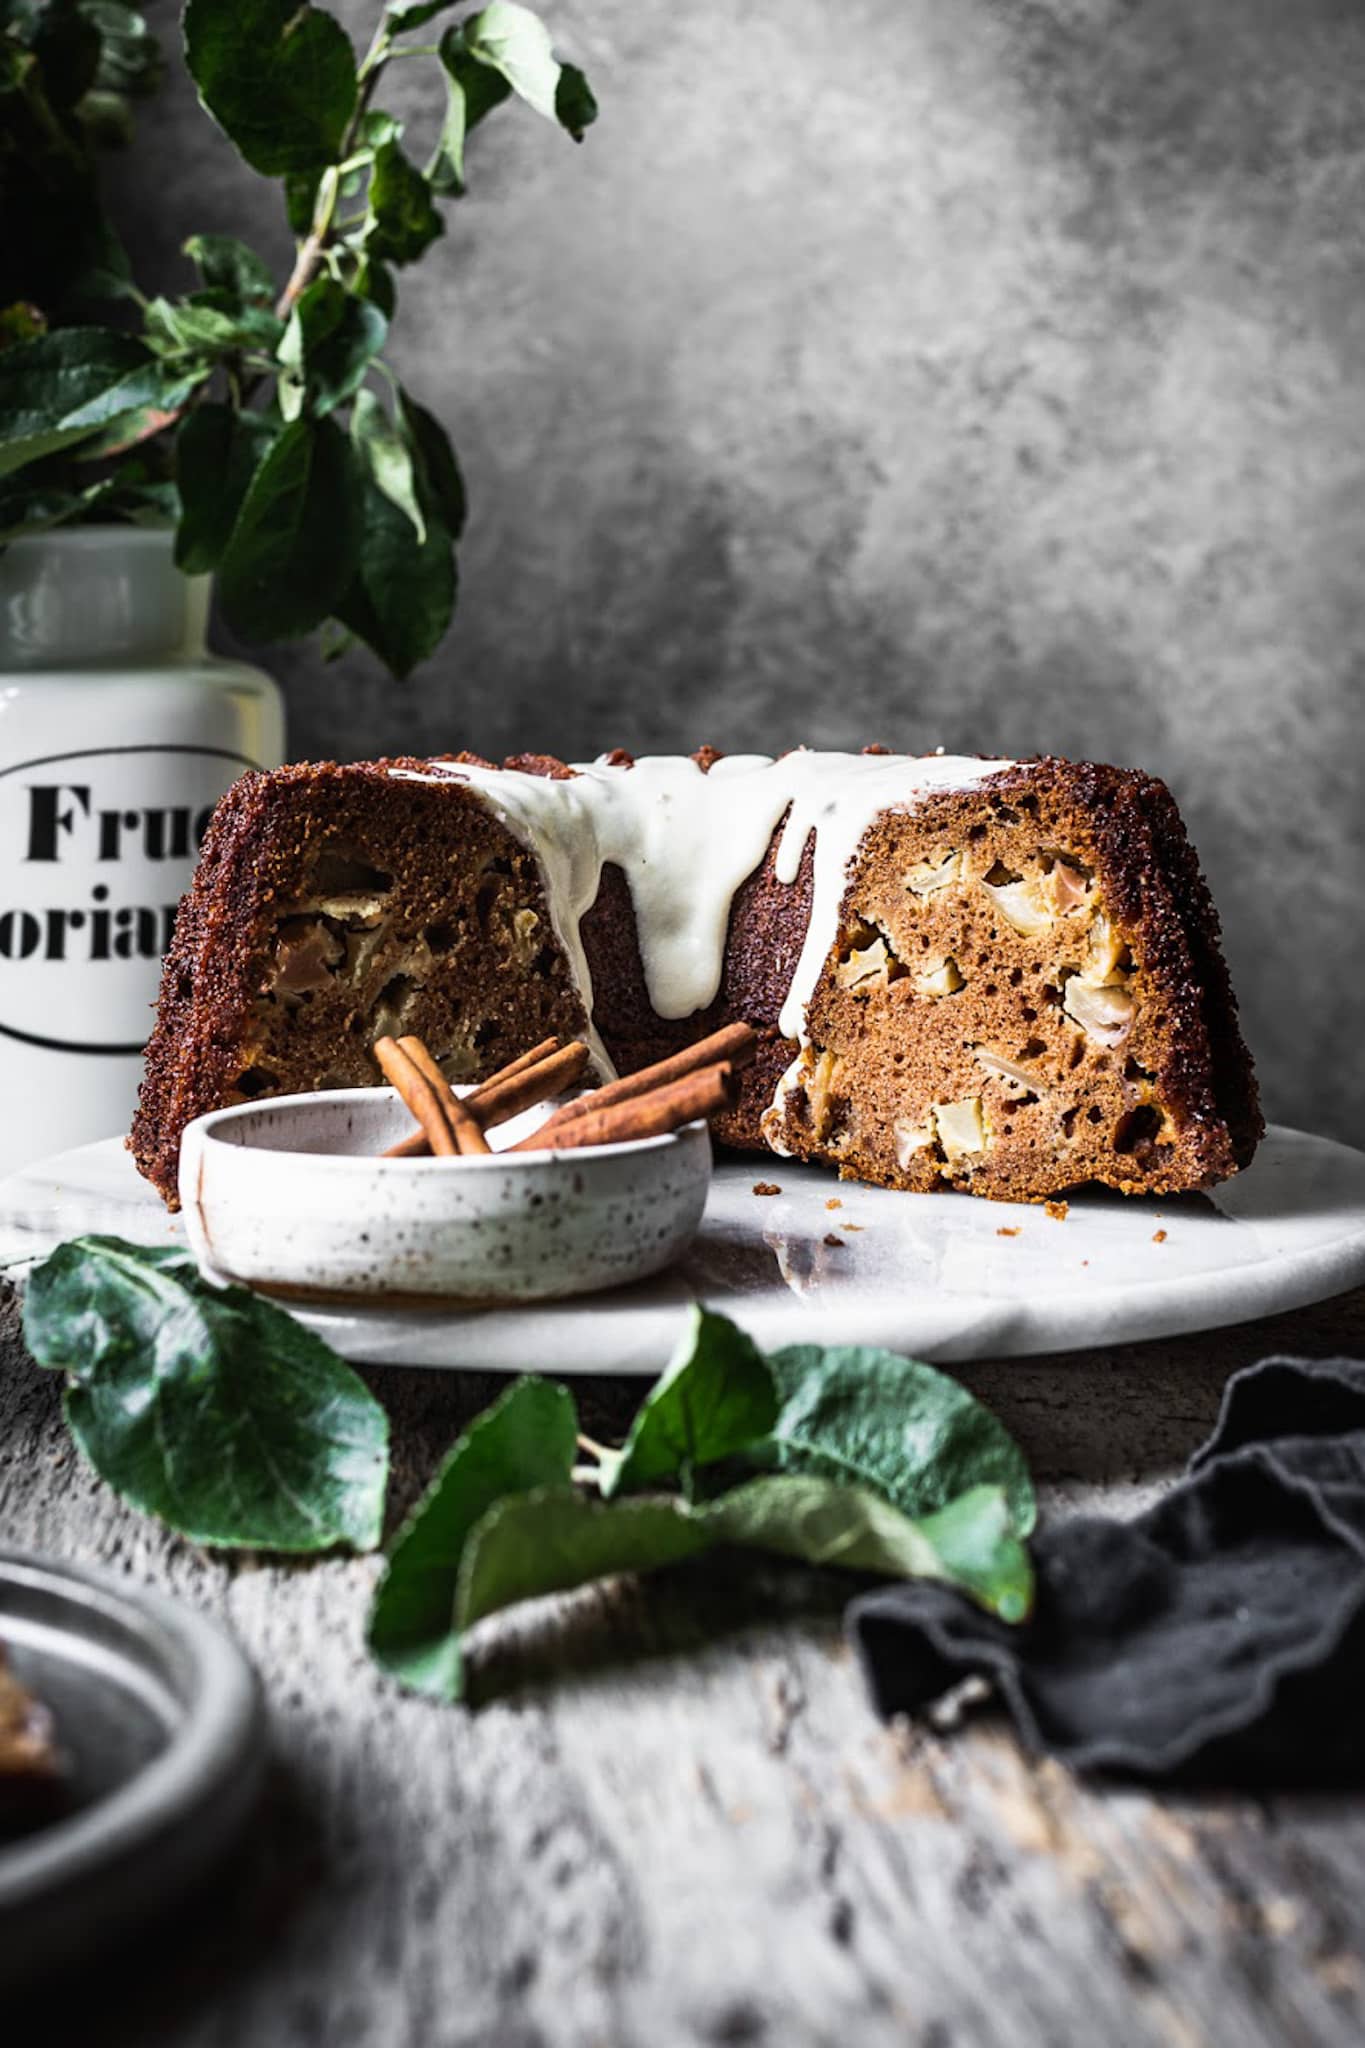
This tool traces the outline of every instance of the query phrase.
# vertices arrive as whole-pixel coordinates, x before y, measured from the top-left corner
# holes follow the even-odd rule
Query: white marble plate
[[[1365,1282],[1365,1154],[1318,1137],[1273,1127],[1250,1170],[1210,1196],[1136,1201],[1094,1190],[1073,1198],[1062,1222],[1037,1207],[991,1203],[956,1195],[905,1195],[843,1183],[826,1173],[770,1158],[719,1163],[700,1232],[680,1265],[631,1287],[550,1305],[467,1313],[383,1309],[302,1311],[300,1318],[349,1358],[379,1363],[558,1372],[655,1373],[666,1358],[685,1304],[697,1296],[740,1321],[765,1347],[800,1341],[874,1342],[944,1362],[1098,1347],[1226,1325],[1309,1304]],[[25,1168],[0,1185],[0,1262],[33,1257],[67,1236],[98,1230],[158,1244],[181,1236],[181,1227],[138,1176],[120,1139],[109,1139]],[[779,1183],[778,1196],[754,1195],[755,1182]]]

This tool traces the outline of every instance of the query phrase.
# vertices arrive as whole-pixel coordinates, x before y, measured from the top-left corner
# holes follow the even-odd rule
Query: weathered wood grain
[[[883,1729],[870,1717],[838,1629],[844,1586],[828,1575],[694,1568],[541,1606],[493,1629],[479,1669],[490,1700],[477,1711],[444,1709],[400,1695],[367,1664],[360,1635],[374,1561],[292,1567],[207,1557],[118,1506],[64,1440],[54,1385],[24,1355],[12,1311],[0,1330],[0,1537],[128,1571],[221,1615],[237,1630],[267,1680],[277,1753],[268,1798],[249,1846],[203,1898],[99,1975],[96,2034],[88,1977],[5,2019],[6,2040],[101,2042],[103,2048],[475,2048],[664,2048],[736,2044],[1017,2048],[1017,2044],[1356,2044],[1365,2018],[1365,1800],[1150,1797],[1139,1790],[1085,1787],[1052,1764],[1025,1759],[1001,1724],[981,1721],[946,1739],[926,1727]],[[1142,1499],[1208,1431],[1227,1371],[1270,1350],[1359,1351],[1365,1342],[1365,1293],[1299,1315],[1198,1339],[1062,1359],[981,1364],[962,1373],[1019,1434],[1057,1507]],[[399,1499],[409,1497],[492,1384],[389,1370],[372,1376],[394,1413]],[[602,1383],[578,1389],[593,1434],[619,1427],[639,1388]]]

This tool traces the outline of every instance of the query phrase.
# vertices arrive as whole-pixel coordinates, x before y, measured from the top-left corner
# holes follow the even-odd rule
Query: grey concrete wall
[[[1155,770],[1175,788],[1211,877],[1272,1115],[1364,1138],[1360,693],[1365,623],[1365,6],[1342,0],[995,0],[568,0],[547,7],[562,46],[589,69],[604,115],[580,150],[529,115],[502,114],[472,144],[473,190],[403,294],[393,356],[457,436],[474,503],[456,630],[424,672],[397,688],[361,653],[327,668],[311,646],[266,655],[287,686],[297,755],[532,745],[560,752],[811,743],[1092,755]],[[172,275],[183,234],[206,226],[257,234],[286,260],[275,191],[238,166],[180,79],[143,117],[141,143],[117,173],[123,219],[146,275]],[[358,37],[375,10],[350,0],[338,9]]]

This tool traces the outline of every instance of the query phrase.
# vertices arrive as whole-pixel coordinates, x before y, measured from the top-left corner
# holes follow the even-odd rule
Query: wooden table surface
[[[24,1354],[12,1301],[0,1313],[0,1535],[6,1543],[114,1567],[221,1616],[238,1634],[264,1675],[275,1753],[264,1807],[247,1845],[203,1895],[121,1960],[4,2017],[7,2042],[99,2041],[100,2048],[609,2048],[745,2048],[1114,2044],[1358,2044],[1365,2035],[1365,1797],[1166,1796],[1078,1782],[1052,1762],[1027,1760],[1000,1720],[975,1721],[953,1736],[875,1722],[839,1630],[843,1587],[831,1573],[695,1567],[579,1595],[493,1626],[479,1672],[489,1699],[476,1712],[405,1697],[366,1662],[361,1631],[375,1560],[280,1566],[206,1555],[121,1507],[81,1463],[62,1432],[56,1387]],[[1365,1291],[1308,1311],[1212,1335],[1080,1356],[977,1364],[960,1372],[1025,1444],[1051,1513],[1103,1501],[1126,1509],[1172,1475],[1212,1424],[1227,1373],[1274,1350],[1323,1355],[1365,1348]],[[394,1415],[398,1509],[496,1383],[389,1369],[371,1375]],[[609,1433],[638,1400],[638,1382],[579,1387],[587,1428]]]

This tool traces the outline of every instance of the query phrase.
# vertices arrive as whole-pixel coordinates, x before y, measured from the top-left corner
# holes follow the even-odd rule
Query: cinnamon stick
[[[589,1106],[582,1114],[561,1124],[554,1118],[507,1150],[513,1152],[586,1147],[629,1141],[667,1133],[699,1118],[710,1116],[732,1103],[738,1088],[732,1064],[720,1063],[689,1074],[643,1093],[600,1107]]]
[[[552,1035],[490,1075],[476,1088],[467,1099],[472,1108],[489,1091],[505,1081],[539,1063],[560,1049],[562,1042],[560,1038]]]
[[[471,1106],[482,1129],[500,1123],[574,1084],[581,1076],[589,1061],[588,1047],[581,1041],[575,1040],[523,1072],[480,1090],[476,1108],[471,1097]]]
[[[462,1102],[473,1112],[486,1091],[538,1064],[561,1047],[559,1037],[551,1036],[496,1071],[466,1097],[455,1099]],[[387,1149],[382,1156],[388,1158],[416,1157],[431,1152],[425,1132],[420,1129]]]
[[[419,1128],[407,1137],[387,1148],[380,1156],[386,1158],[406,1158],[426,1156],[430,1154],[431,1149],[424,1130]]]
[[[646,1095],[709,1066],[726,1061],[734,1069],[749,1063],[757,1052],[758,1034],[746,1023],[736,1021],[674,1055],[607,1084],[560,1107],[536,1133],[537,1142],[544,1142],[546,1132],[608,1107]]]
[[[425,1139],[435,1154],[452,1157],[457,1151],[456,1141],[441,1101],[431,1083],[393,1037],[385,1036],[375,1042],[373,1049],[377,1061],[385,1077],[396,1090],[420,1126]]]
[[[451,1130],[458,1154],[467,1156],[490,1153],[491,1149],[480,1124],[465,1102],[455,1094],[450,1084],[421,1039],[415,1036],[406,1036],[397,1043],[435,1092]]]

